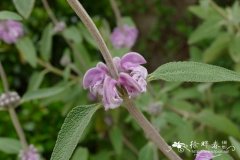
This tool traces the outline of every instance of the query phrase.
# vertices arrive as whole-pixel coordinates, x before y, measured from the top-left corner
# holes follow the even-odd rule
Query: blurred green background
[[[51,0],[49,5],[58,20],[66,23],[66,27],[63,32],[53,33],[52,22],[41,1],[36,1],[30,16],[22,21],[26,35],[33,43],[37,54],[36,66],[29,65],[30,59],[23,58],[25,53],[19,52],[19,48],[14,45],[7,45],[0,41],[0,58],[6,71],[11,90],[15,90],[27,100],[16,109],[29,142],[37,147],[41,154],[43,159],[49,159],[62,123],[70,109],[78,105],[94,103],[88,97],[88,92],[81,88],[81,79],[85,71],[96,64],[102,58],[95,43],[78,18],[66,2],[66,0]],[[211,6],[208,0],[119,0],[118,2],[122,15],[135,24],[139,31],[139,37],[136,44],[132,50],[141,53],[147,60],[147,68],[150,74],[160,65],[172,61],[195,61],[213,64],[239,71],[240,49],[240,28],[240,7],[237,1],[225,0],[216,1],[216,6]],[[231,82],[213,84],[209,83],[168,83],[160,81],[150,84],[149,92],[137,98],[136,104],[151,121],[170,145],[178,141],[190,145],[191,141],[208,141],[212,143],[216,140],[221,146],[223,141],[227,141],[228,146],[235,145],[239,150],[240,130],[240,84]],[[79,143],[73,159],[84,160],[151,160],[164,159],[163,155],[157,151],[156,147],[145,138],[144,134],[122,106],[120,109],[105,112],[103,108],[96,113],[83,138]],[[81,2],[102,33],[114,56],[123,55],[128,49],[117,50],[112,47],[109,40],[111,31],[117,24],[110,4],[108,0],[86,0]],[[17,138],[17,137],[7,111],[0,111],[0,137],[6,137]],[[240,159],[240,150],[221,155],[214,159]],[[6,10],[17,12],[12,1],[0,1],[0,10]],[[46,47],[42,41],[45,33],[51,43],[47,59],[42,53]],[[0,159],[7,160],[16,159],[17,155],[0,152]],[[176,150],[183,159],[192,159],[195,155],[185,150],[182,154]],[[43,89],[44,95],[39,97],[39,92]],[[29,98],[29,93],[38,95]],[[0,84],[0,91],[3,92],[2,84]],[[61,72],[56,74],[56,68]],[[83,66],[81,61],[86,62]]]

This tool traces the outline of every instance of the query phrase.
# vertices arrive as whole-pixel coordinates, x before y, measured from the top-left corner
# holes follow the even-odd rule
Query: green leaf
[[[74,150],[78,143],[78,142],[91,119],[91,118],[96,111],[100,106],[101,105],[95,104],[91,105],[86,105],[75,107],[67,116],[58,135],[58,136],[51,158],[51,160],[69,160]]]
[[[231,141],[232,146],[234,146],[237,154],[240,159],[240,142],[238,141],[233,137],[229,137],[230,143]]]
[[[71,159],[72,160],[88,160],[89,153],[87,149],[88,148],[78,147],[74,153]]]
[[[138,160],[153,160],[154,159],[154,155],[153,144],[151,143],[149,143],[143,147],[140,151],[139,153],[139,157]]]
[[[240,132],[237,126],[231,121],[226,117],[222,115],[218,115],[209,110],[204,110],[195,117],[197,121],[206,125],[219,131],[224,133],[228,135],[234,136],[240,138]],[[227,130],[226,128],[227,125]]]
[[[114,127],[110,132],[110,138],[113,146],[117,154],[120,155],[122,153],[123,145],[123,138],[122,133],[120,129],[116,127]]]
[[[240,74],[236,72],[217,66],[207,64],[195,62],[170,62],[159,67],[159,68],[149,75],[148,81],[156,80],[161,79],[166,81],[185,82],[213,82],[234,81],[240,81]]]
[[[0,11],[0,20],[22,20],[22,17],[16,13],[15,12],[7,11]]]
[[[24,96],[22,98],[22,102],[26,102],[27,101],[39,99],[46,98],[52,96],[53,96],[62,92],[65,90],[65,87],[60,87],[61,86],[57,87],[47,88],[36,90],[30,91],[24,94]]]
[[[224,48],[225,50],[228,46],[230,41],[230,35],[227,33],[222,33],[224,34],[220,34],[212,43],[209,48],[206,49],[203,54],[203,60],[205,63],[209,63],[214,61],[215,60],[223,53],[224,53]]]
[[[65,29],[64,28],[63,34],[65,38],[70,40],[77,44],[82,42],[82,37],[81,33],[78,28],[74,26],[71,26],[69,27]]]
[[[26,19],[30,16],[31,13],[35,3],[35,0],[13,0],[13,2],[15,6],[15,7],[19,13],[20,14]]]
[[[16,46],[22,56],[31,66],[36,67],[37,63],[37,55],[36,50],[32,41],[29,37],[23,37],[17,41]]]
[[[54,25],[50,24],[44,29],[40,42],[40,52],[41,56],[45,61],[49,61],[50,57],[51,59],[52,42],[53,30],[53,26]]]
[[[37,90],[40,86],[43,80],[46,73],[47,72],[43,71],[41,72],[35,72],[31,75],[31,79],[30,77],[28,88],[27,91],[30,91]]]
[[[10,138],[0,137],[0,151],[1,151],[8,154],[18,154],[21,149],[21,146],[19,141],[15,139]]]
[[[215,36],[218,35],[220,27],[219,23],[217,22],[219,22],[219,18],[214,17],[214,18],[209,19],[201,24],[190,36],[188,42],[189,44],[193,44],[203,40],[206,39],[217,37]]]
[[[229,52],[232,59],[237,63],[239,63],[240,61],[240,36],[236,35],[238,36],[235,36],[229,44]]]

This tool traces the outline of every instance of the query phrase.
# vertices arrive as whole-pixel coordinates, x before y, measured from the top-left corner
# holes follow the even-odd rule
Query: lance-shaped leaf
[[[15,12],[7,11],[0,11],[0,20],[22,20],[22,17],[16,13]]]
[[[14,5],[19,13],[26,19],[30,16],[31,13],[35,3],[35,0],[13,0]]]
[[[0,151],[1,151],[8,154],[18,154],[21,149],[21,146],[19,141],[15,139],[3,137],[0,137]]]
[[[207,64],[195,62],[170,62],[159,67],[159,68],[149,75],[148,80],[149,81],[161,79],[166,81],[185,82],[213,82],[234,81],[240,81],[240,74],[236,72],[217,66]]]
[[[51,160],[69,160],[81,137],[84,131],[91,119],[91,118],[96,111],[100,106],[101,105],[96,104],[92,104],[94,105],[87,105],[79,106],[73,109],[67,116],[58,135],[58,136],[51,158]]]

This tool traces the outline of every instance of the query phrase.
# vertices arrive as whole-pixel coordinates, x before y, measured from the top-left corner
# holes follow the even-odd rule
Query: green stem
[[[120,11],[118,6],[116,2],[116,0],[110,0],[111,6],[114,12],[115,17],[116,17],[117,24],[120,28],[122,25],[122,19]]]
[[[9,106],[8,110],[11,118],[11,120],[14,126],[20,140],[23,150],[26,150],[28,148],[28,144],[26,138],[26,137],[19,121],[18,117],[14,108],[12,107],[14,106]],[[9,92],[9,86],[7,81],[7,77],[5,73],[4,69],[1,62],[0,63],[0,72],[1,78],[3,82],[4,89],[6,93]]]

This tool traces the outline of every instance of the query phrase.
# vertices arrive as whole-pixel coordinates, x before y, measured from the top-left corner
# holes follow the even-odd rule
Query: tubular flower
[[[0,39],[6,43],[9,44],[15,43],[18,39],[20,37],[24,34],[23,29],[23,27],[21,23],[17,21],[11,20],[2,20],[4,21],[0,21]]]
[[[130,48],[135,44],[138,34],[138,30],[134,27],[126,25],[118,27],[116,27],[113,31],[111,37],[111,41],[114,47],[119,49],[120,48]]]
[[[214,157],[212,152],[210,151],[204,150],[202,150],[198,152],[196,156],[195,160],[210,160]]]
[[[21,151],[19,156],[21,160],[40,160],[40,155],[38,153],[36,148],[32,145],[30,145],[27,150],[23,151]]]
[[[147,84],[146,79],[148,73],[146,69],[140,65],[146,63],[146,60],[139,54],[135,52],[129,52],[121,58],[117,57],[113,57],[113,61],[119,73],[119,78],[116,80],[111,77],[108,70],[107,66],[103,63],[98,63],[96,67],[89,69],[85,74],[83,80],[83,87],[90,90],[90,93],[94,96],[100,96],[104,105],[105,110],[117,108],[124,101],[118,94],[117,86],[125,88],[130,98],[131,97],[135,97],[141,93],[146,92],[146,88]]]

